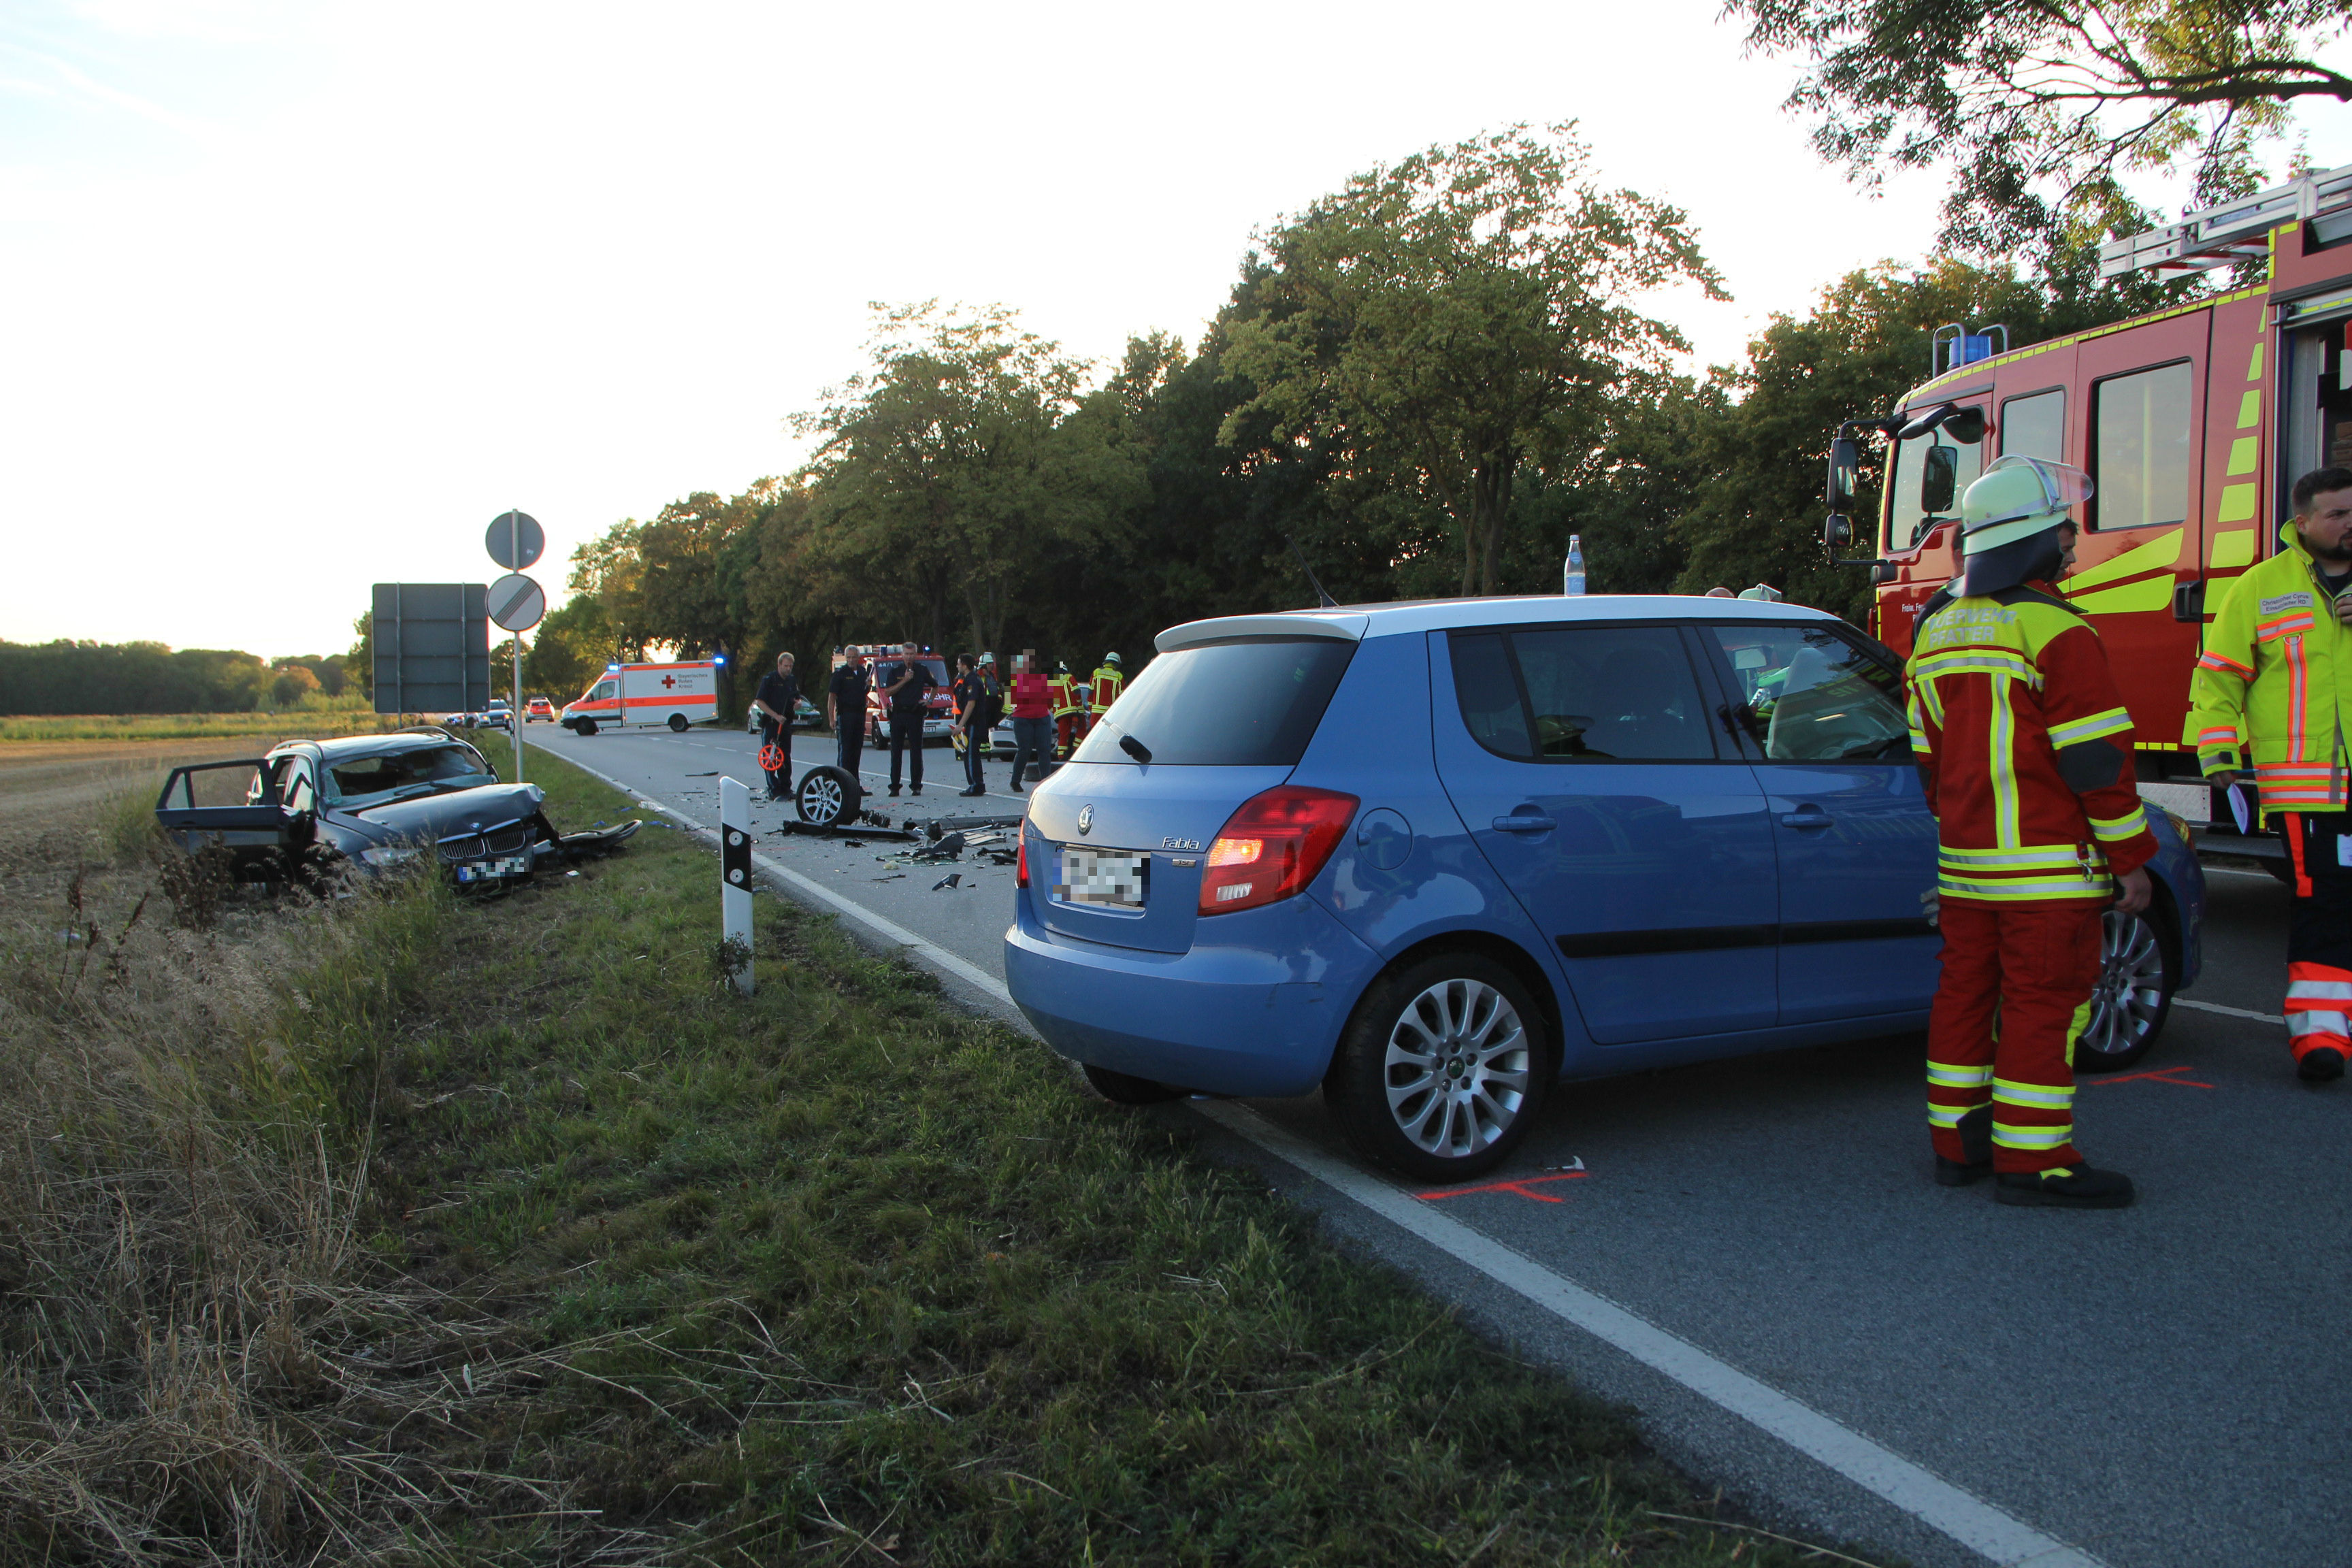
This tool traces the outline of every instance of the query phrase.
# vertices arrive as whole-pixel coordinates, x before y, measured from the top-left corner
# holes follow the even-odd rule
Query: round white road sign
[[[546,605],[544,592],[532,578],[516,572],[501,577],[488,588],[487,604],[489,618],[500,628],[518,633],[535,626],[544,616]]]

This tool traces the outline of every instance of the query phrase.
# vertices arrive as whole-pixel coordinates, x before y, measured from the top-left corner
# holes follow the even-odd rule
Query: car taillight
[[[1206,858],[1198,906],[1202,916],[1258,907],[1293,896],[1311,882],[1337,847],[1360,802],[1354,795],[1302,786],[1280,786],[1254,796],[1233,814],[1212,844]]]
[[[1020,839],[1016,870],[1016,886],[1021,889],[1026,889],[1029,885],[1029,877],[1026,862],[1025,833]]]

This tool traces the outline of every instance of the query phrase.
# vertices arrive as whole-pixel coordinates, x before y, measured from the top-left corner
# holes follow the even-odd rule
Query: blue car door
[[[1915,1013],[1928,1005],[1937,981],[1940,946],[1923,903],[1937,879],[1937,832],[1911,759],[1899,671],[1889,655],[1833,622],[1719,622],[1701,628],[1720,679],[1729,684],[1742,749],[1750,757],[1771,818],[1780,880],[1780,1020],[1783,1025]]]
[[[1554,946],[1590,1036],[1604,1047],[1769,1026],[1777,1013],[1773,933],[1778,919],[1771,833],[1760,788],[1702,694],[1694,643],[1676,624],[1648,621],[1432,633],[1436,763],[1445,787],[1483,855]]]

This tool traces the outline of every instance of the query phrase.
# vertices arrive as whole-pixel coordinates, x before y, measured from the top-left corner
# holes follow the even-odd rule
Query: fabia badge
[[[1089,835],[1094,818],[1094,808],[1091,804],[1081,806],[1076,816],[1076,826],[1078,833],[1082,836]]]

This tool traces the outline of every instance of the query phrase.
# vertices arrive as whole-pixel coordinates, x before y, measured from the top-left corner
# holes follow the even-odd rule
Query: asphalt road
[[[2352,1509],[2342,1475],[2352,1387],[2337,1321],[2352,1261],[2352,1083],[2314,1090],[2294,1082],[2280,1025],[2177,1006],[2155,1053],[2133,1073],[2085,1079],[2076,1103],[2080,1142],[2092,1160],[2132,1173],[2143,1195],[2130,1211],[2082,1213],[2000,1208],[1984,1187],[1948,1191],[1930,1183],[1919,1036],[1789,1052],[1567,1087],[1504,1177],[1522,1181],[1421,1200],[2098,1561],[2120,1568],[2352,1564]],[[1518,1348],[1636,1407],[1660,1449],[1776,1528],[1848,1544],[1864,1557],[1958,1564],[1986,1561],[1869,1490],[1525,1300],[1253,1145],[1211,1125],[1207,1139],[1257,1166],[1355,1245],[1402,1267]],[[1000,978],[1013,872],[962,864],[958,889],[932,890],[946,870],[885,866],[878,847],[761,835],[761,852]],[[758,784],[751,737],[723,732],[571,734],[530,737],[709,824],[716,821],[718,772]],[[2279,1009],[2286,898],[2267,873],[2215,871],[2199,1002],[2268,1015]],[[1268,1121],[1331,1155],[1345,1152],[1314,1098],[1252,1104]],[[942,780],[919,804],[940,814],[1018,808],[1011,795],[964,802],[949,752],[929,755]],[[830,760],[830,742],[803,731],[797,762]],[[781,822],[790,806],[758,806],[754,826]]]

